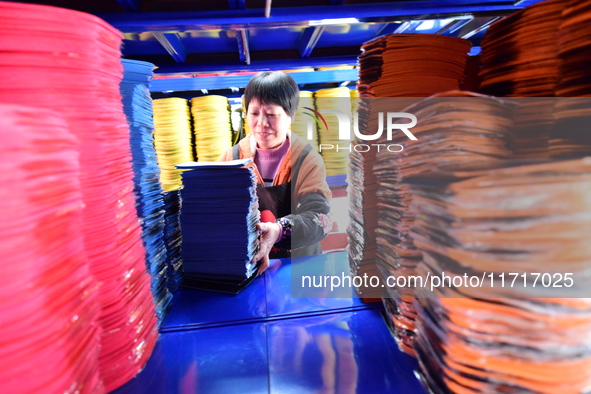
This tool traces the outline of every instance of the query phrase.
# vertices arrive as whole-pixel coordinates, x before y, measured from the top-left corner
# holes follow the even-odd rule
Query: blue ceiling
[[[477,53],[480,41],[488,26],[494,21],[537,1],[470,0],[458,1],[434,1],[412,0],[403,1],[323,0],[223,0],[58,0],[34,1],[25,2],[47,4],[93,13],[101,17],[124,33],[123,56],[132,59],[148,61],[155,64],[157,76],[175,77],[179,80],[202,74],[267,70],[329,67],[355,64],[363,43],[377,36],[394,33],[439,34],[470,39]],[[324,73],[325,82],[343,82],[339,78],[356,76],[342,73]],[[169,85],[162,81],[154,91],[179,90],[179,85],[172,86],[172,79]],[[213,82],[203,89],[215,89],[217,85]],[[229,80],[219,86],[230,87]],[[240,86],[243,81],[232,81]],[[302,74],[300,81],[307,81]],[[317,77],[310,76],[315,82]]]

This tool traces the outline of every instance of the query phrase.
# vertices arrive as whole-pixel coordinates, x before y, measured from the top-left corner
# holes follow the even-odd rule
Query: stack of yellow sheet
[[[153,101],[154,113],[154,141],[158,159],[158,163],[161,171],[160,180],[163,190],[166,191],[179,190],[182,186],[181,178],[180,176],[181,170],[177,170],[174,165],[194,160],[191,136],[191,118],[187,100],[180,98],[167,98],[165,99],[158,99]]]

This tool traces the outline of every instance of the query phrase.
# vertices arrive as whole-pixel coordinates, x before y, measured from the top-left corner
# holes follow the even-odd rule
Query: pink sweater
[[[254,160],[260,174],[264,181],[265,186],[271,186],[275,176],[283,158],[289,150],[290,146],[289,138],[286,138],[284,142],[279,146],[275,148],[266,150],[257,148]]]

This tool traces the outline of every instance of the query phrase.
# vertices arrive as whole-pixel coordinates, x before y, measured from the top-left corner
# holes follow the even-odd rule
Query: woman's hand
[[[257,223],[257,228],[260,232],[259,246],[259,250],[254,259],[255,262],[262,261],[258,269],[258,275],[262,274],[269,266],[269,254],[282,232],[281,224],[270,222]]]

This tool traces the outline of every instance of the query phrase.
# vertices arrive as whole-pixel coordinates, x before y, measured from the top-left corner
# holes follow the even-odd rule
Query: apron
[[[291,184],[296,184],[299,171],[304,160],[312,149],[311,145],[308,144],[304,149],[292,169],[292,174],[291,181],[280,185],[272,186],[265,186],[262,184],[257,184],[257,195],[259,199],[259,209],[261,212],[265,210],[271,211],[276,218],[284,217],[296,211],[293,205]],[[271,259],[295,256],[305,256],[323,253],[319,242],[312,245],[295,249],[294,251],[273,248],[269,255]],[[233,146],[233,160],[239,159],[239,145]]]

